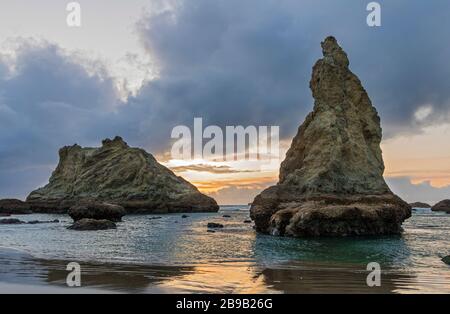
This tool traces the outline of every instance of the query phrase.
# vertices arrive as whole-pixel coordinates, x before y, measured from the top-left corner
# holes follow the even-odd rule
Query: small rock
[[[211,230],[207,230],[208,233],[215,233],[217,231]]]
[[[153,220],[162,219],[162,217],[158,217],[160,216],[156,217],[150,217],[149,220]]]
[[[182,215],[181,219],[182,217],[184,219],[190,217],[187,215]]]
[[[225,227],[221,224],[217,223],[208,223],[207,226],[209,228],[223,228]]]
[[[0,224],[24,224],[26,223],[18,219],[12,218],[8,218],[10,219],[2,219],[0,220]]]
[[[93,202],[88,202],[71,207],[68,213],[71,218],[76,221],[86,218],[91,219],[103,220],[107,220],[115,222],[120,222],[122,218],[126,213],[125,209],[121,206],[113,204],[95,202],[91,201]]]
[[[224,215],[221,217],[226,218],[231,218],[231,216],[229,215]]]
[[[244,220],[244,223],[248,224],[252,223],[252,220]]]
[[[442,259],[442,260],[445,264],[450,265],[450,255],[448,256],[447,256],[443,258]]]
[[[31,214],[32,212],[29,204],[20,200],[16,199],[3,199],[1,200],[0,201],[0,213],[7,214]]]
[[[92,231],[99,230],[116,229],[116,224],[113,222],[109,220],[104,220],[106,219],[101,220],[89,219],[85,218],[77,221],[71,226],[67,228],[71,230],[82,231]]]
[[[40,221],[36,220],[27,222],[27,224],[40,224],[53,223],[57,223],[61,222],[57,219],[50,221]]]

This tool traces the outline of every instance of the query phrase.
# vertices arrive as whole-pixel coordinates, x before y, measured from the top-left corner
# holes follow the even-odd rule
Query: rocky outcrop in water
[[[65,213],[71,207],[87,200],[91,200],[119,205],[125,208],[128,213],[160,213],[183,212],[214,212],[218,210],[218,205],[213,199],[199,192],[197,188],[162,165],[158,163],[154,157],[142,149],[129,147],[119,136],[112,140],[104,140],[101,148],[83,148],[77,145],[62,148],[59,152],[60,160],[58,165],[51,177],[48,185],[33,192],[28,196],[27,202],[35,212]]]
[[[8,218],[6,219],[0,219],[0,224],[3,225],[13,225],[24,224],[26,223],[18,219],[12,218]]]
[[[333,37],[329,37],[322,43],[323,57],[314,65],[310,86],[315,102],[313,111],[306,117],[305,122],[301,125],[281,166],[278,184],[267,189],[255,198],[251,208],[251,217],[255,222],[257,231],[274,235],[295,236],[342,236],[396,234],[401,233],[401,223],[411,215],[411,207],[391,192],[383,178],[384,166],[380,145],[382,134],[379,117],[360,81],[349,69],[349,59]]]
[[[125,209],[121,206],[112,204],[104,203],[91,202],[87,202],[83,204],[76,205],[70,208],[68,213],[71,218],[75,221],[77,221],[85,218],[101,220],[106,219],[115,222],[121,222],[122,218],[126,213]]]
[[[427,204],[428,203],[419,202],[416,202],[408,204],[413,208],[431,208],[431,205]]]
[[[49,221],[43,221],[35,220],[27,222],[14,218],[10,218],[6,219],[2,219],[0,220],[0,224],[11,225],[30,224],[30,225],[43,224],[57,223],[61,222],[57,219]]]
[[[450,213],[450,199],[446,199],[446,200],[441,201],[434,205],[431,209],[433,211],[441,211],[445,212]]]
[[[76,221],[72,226],[68,227],[69,230],[82,231],[96,231],[101,230],[116,229],[117,227],[115,223],[109,220],[104,220],[90,219],[87,218]]]
[[[3,199],[1,200],[0,201],[0,214],[9,214],[7,215],[16,214],[14,215],[28,214],[32,213],[31,210],[30,205],[20,200],[16,199]]]

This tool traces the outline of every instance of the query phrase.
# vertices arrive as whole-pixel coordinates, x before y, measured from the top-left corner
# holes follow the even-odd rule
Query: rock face
[[[432,206],[426,203],[419,202],[416,202],[408,204],[413,208],[431,208]]]
[[[101,230],[116,229],[116,225],[114,222],[107,220],[102,220],[90,219],[86,218],[77,221],[71,226],[67,228],[71,230],[82,231],[94,231]]]
[[[310,87],[315,100],[314,109],[307,117],[294,139],[281,166],[278,184],[267,189],[255,198],[251,208],[251,217],[255,222],[257,231],[274,235],[297,236],[341,236],[395,234],[401,233],[401,223],[411,215],[411,207],[391,192],[383,178],[384,166],[380,145],[382,134],[379,117],[360,81],[350,70],[347,55],[338,44],[335,38],[329,37],[322,43],[323,57],[314,65]]]
[[[218,205],[213,199],[199,192],[197,188],[165,167],[158,163],[154,157],[142,149],[129,147],[119,136],[112,140],[105,139],[101,148],[83,148],[77,145],[62,148],[59,152],[60,160],[58,165],[51,177],[48,185],[33,192],[28,196],[27,201],[34,212],[58,212],[65,213],[71,207],[87,199],[99,202],[106,202],[123,206],[130,213],[207,212],[218,211]]]
[[[450,213],[450,199],[446,199],[448,200],[444,200],[434,205],[431,209],[433,211],[442,211]]]
[[[3,214],[30,214],[32,213],[30,207],[30,205],[20,200],[14,199],[4,199],[0,200],[0,213]]]
[[[77,221],[85,218],[101,220],[106,219],[115,222],[121,222],[122,218],[126,213],[125,209],[121,206],[112,204],[104,203],[89,202],[73,206],[70,208],[68,213],[71,218],[75,221]]]

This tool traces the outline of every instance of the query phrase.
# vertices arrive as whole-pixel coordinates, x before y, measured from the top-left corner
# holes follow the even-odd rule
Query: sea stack
[[[217,212],[219,208],[215,200],[199,192],[197,188],[162,165],[150,154],[142,149],[129,147],[119,136],[112,140],[108,139],[104,140],[100,148],[83,148],[77,145],[62,148],[59,152],[59,164],[49,180],[49,184],[44,187],[32,192],[27,198],[27,202],[34,212],[66,213],[70,207],[91,202],[103,202],[122,206],[129,213],[162,213],[185,212]]]
[[[441,201],[434,205],[431,209],[433,211],[439,212],[440,211],[450,213],[450,199],[446,199],[446,200]]]
[[[313,110],[300,127],[281,165],[278,184],[267,189],[255,198],[251,208],[251,217],[255,222],[257,231],[274,235],[299,237],[318,236],[352,236],[400,234],[402,222],[411,216],[411,207],[405,202],[391,192],[383,177],[384,167],[380,145],[382,134],[379,117],[358,77],[349,70],[349,61],[346,54],[338,44],[334,37],[328,37],[322,43],[323,57],[314,65],[310,86],[315,101]]]

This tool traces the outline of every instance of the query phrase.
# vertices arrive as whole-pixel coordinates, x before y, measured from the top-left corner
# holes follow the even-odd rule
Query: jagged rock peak
[[[256,197],[251,208],[251,216],[255,221],[257,231],[281,235],[299,236],[370,235],[400,233],[401,223],[412,214],[410,206],[391,192],[383,177],[384,165],[380,146],[382,135],[379,116],[357,76],[348,69],[349,61],[346,53],[338,44],[335,38],[330,36],[322,42],[323,58],[318,60],[314,66],[310,86],[314,100],[314,108],[300,127],[281,165],[278,185],[268,188]]]
[[[126,148],[129,147],[127,143],[124,141],[122,137],[118,136],[117,136],[112,140],[108,138],[103,140],[102,142],[102,146],[115,146],[122,147]]]
[[[337,41],[333,36],[329,36],[321,43],[324,59],[324,61],[330,64],[345,67],[349,67],[349,62],[348,57],[346,53],[339,45]]]

